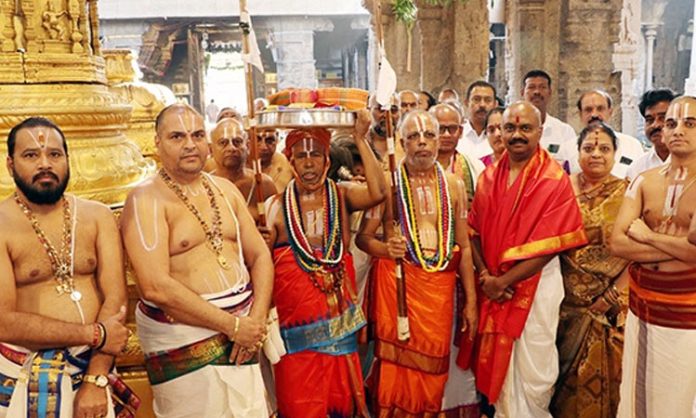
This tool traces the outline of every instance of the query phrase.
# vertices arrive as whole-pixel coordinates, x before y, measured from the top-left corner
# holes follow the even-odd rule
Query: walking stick
[[[254,188],[257,203],[258,221],[259,226],[266,226],[266,216],[263,198],[262,181],[262,170],[260,158],[258,154],[257,133],[254,104],[253,73],[253,69],[252,65],[249,61],[245,61],[244,65],[245,71],[245,79],[248,111],[245,120],[245,128],[248,134],[250,149],[250,156],[254,173],[255,184]],[[240,0],[240,26],[243,35],[242,40],[242,51],[245,56],[249,56],[251,48],[249,39],[250,35],[250,24],[242,19],[245,13],[248,17],[247,4],[247,0]]]
[[[395,150],[394,130],[392,124],[392,112],[390,104],[386,118],[387,143],[389,167],[391,176],[391,191],[390,195],[392,210],[393,226],[396,233],[401,234],[399,219],[399,212],[397,204],[398,200],[398,191],[397,187],[398,181],[398,171],[396,163]],[[410,329],[407,309],[406,290],[405,276],[403,270],[403,259],[398,257],[395,261],[396,290],[397,302],[397,332],[398,340],[404,342],[410,338]]]

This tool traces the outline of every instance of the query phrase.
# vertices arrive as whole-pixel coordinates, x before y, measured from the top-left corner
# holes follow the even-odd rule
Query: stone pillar
[[[590,0],[578,1],[550,0],[512,0],[506,3],[506,21],[508,33],[505,58],[507,78],[510,84],[508,101],[521,97],[522,77],[530,69],[542,69],[552,77],[552,94],[548,109],[549,113],[569,123],[578,131],[581,125],[575,105],[580,94],[588,89],[603,88],[617,101],[623,95],[621,77],[613,60],[615,52],[614,45],[618,43],[625,49],[619,49],[625,56],[632,57],[628,41],[621,43],[620,34],[624,25],[635,25],[635,18],[622,20],[622,11],[629,6],[634,10],[626,15],[635,15],[637,7],[634,0]],[[621,112],[616,108],[611,123],[618,127],[621,123]],[[632,66],[624,63],[622,69]]]
[[[309,88],[313,89],[317,87],[317,81],[314,54],[314,31],[333,31],[334,25],[329,19],[312,17],[281,17],[269,19],[267,23],[270,33],[270,39],[273,57],[276,63],[278,85],[278,89],[293,88]]]
[[[457,1],[445,6],[433,5],[417,0],[418,12],[418,20],[412,31],[412,45],[411,72],[407,71],[408,32],[404,24],[396,21],[392,11],[391,0],[382,0],[382,18],[387,56],[397,75],[399,89],[427,90],[437,94],[442,88],[449,87],[457,89],[461,94],[472,81],[487,77],[489,32],[488,13],[486,0],[468,0],[464,2]],[[373,61],[378,58],[376,41],[371,40],[368,55]],[[370,89],[374,89],[376,74],[375,65],[369,69],[370,79]],[[364,6],[372,13],[372,1],[364,1]],[[369,36],[375,36],[372,30]]]
[[[643,26],[646,42],[646,58],[645,63],[646,67],[645,76],[645,91],[649,90],[653,88],[653,61],[655,41],[659,24],[655,23],[643,24]]]
[[[696,34],[692,34],[692,44],[690,62],[689,73],[689,77],[685,80],[684,94],[693,96],[696,95],[696,38]],[[694,2],[694,12],[693,23],[696,29],[696,0]]]
[[[640,31],[641,9],[640,0],[623,0],[624,4],[621,13],[621,28],[618,42],[614,44],[614,52],[612,59],[615,71],[620,73],[621,94],[620,98],[621,122],[621,131],[634,136],[638,135],[638,128],[640,116],[637,107],[638,97],[640,93],[641,56],[639,35]]]

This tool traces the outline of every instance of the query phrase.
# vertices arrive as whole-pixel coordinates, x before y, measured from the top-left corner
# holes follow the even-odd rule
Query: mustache
[[[49,177],[56,181],[59,181],[58,176],[54,173],[50,171],[42,171],[34,176],[32,179],[32,182],[36,182],[38,180],[42,177],[48,176]]]
[[[598,116],[592,116],[589,121],[588,123],[597,122],[603,122],[603,120]]]
[[[661,127],[657,127],[649,131],[648,136],[649,137],[650,137],[654,134],[659,132],[660,134],[663,131]]]
[[[512,138],[512,139],[508,141],[508,145],[525,144],[525,145],[529,143],[529,141],[525,139],[519,138]]]

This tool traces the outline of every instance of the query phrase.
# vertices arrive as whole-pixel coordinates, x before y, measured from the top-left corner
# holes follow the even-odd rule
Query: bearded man
[[[0,399],[0,416],[20,418],[38,416],[71,417],[115,417],[107,375],[113,366],[114,358],[125,345],[128,335],[124,325],[126,292],[122,247],[114,217],[106,205],[64,193],[70,178],[67,142],[61,129],[48,119],[33,117],[25,120],[11,129],[8,138],[7,168],[16,185],[14,194],[0,203],[0,284],[0,359],[3,390]]]

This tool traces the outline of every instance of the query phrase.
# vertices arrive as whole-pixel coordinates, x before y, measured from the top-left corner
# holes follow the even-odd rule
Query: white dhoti
[[[474,375],[471,369],[463,369],[458,366],[456,362],[459,348],[452,343],[450,351],[450,360],[448,374],[448,379],[445,386],[441,407],[441,412],[458,411],[462,410],[467,411],[479,411],[479,400],[476,389]],[[457,330],[458,318],[461,314],[456,303],[454,305],[453,336],[457,336]]]
[[[152,384],[154,400],[153,408],[157,417],[176,418],[195,418],[206,417],[225,418],[240,417],[267,418],[269,414],[267,409],[264,385],[259,364],[250,365],[208,365],[159,383]],[[147,315],[143,309],[136,309],[136,321],[141,345],[146,357],[181,348],[217,335],[217,331],[181,324],[163,322]],[[234,310],[236,315],[245,316],[249,313],[252,290],[248,287],[214,294],[201,296],[221,309]],[[157,309],[151,304],[141,301],[152,309]]]
[[[495,404],[496,418],[552,418],[548,409],[559,371],[558,353],[556,346],[556,338],[560,306],[564,296],[563,281],[558,257],[554,257],[543,269],[527,321],[520,338],[515,341],[505,381],[498,400]]]
[[[90,358],[87,346],[73,347],[67,349],[43,350],[39,353],[31,352],[25,348],[4,343],[0,349],[0,418],[27,418],[31,416],[43,417],[50,415],[67,418],[72,418],[75,396],[79,388]],[[107,386],[107,418],[113,418],[115,415],[109,390]]]
[[[688,418],[696,417],[694,406],[696,399],[696,330],[670,328],[647,323],[629,311],[624,336],[624,346],[622,366],[622,379],[620,391],[620,402],[617,415],[620,418],[648,418],[655,417]]]

